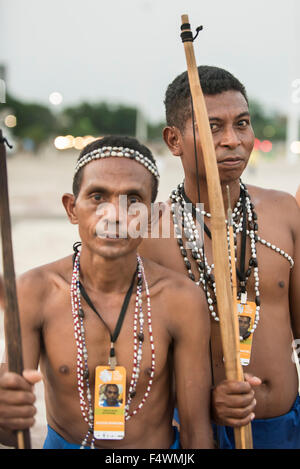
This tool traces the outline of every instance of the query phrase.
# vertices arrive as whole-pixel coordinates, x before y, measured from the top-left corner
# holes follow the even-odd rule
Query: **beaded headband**
[[[74,177],[80,169],[91,161],[112,156],[117,157],[126,157],[130,159],[134,160],[144,165],[144,167],[150,171],[159,182],[159,177],[160,177],[155,163],[148,158],[137,151],[132,149],[121,147],[117,147],[105,146],[95,150],[83,155],[77,163],[75,169]]]

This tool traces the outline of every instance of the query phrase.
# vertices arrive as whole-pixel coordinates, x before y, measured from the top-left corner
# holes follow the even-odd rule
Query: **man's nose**
[[[231,126],[226,126],[226,127],[223,132],[220,144],[223,146],[231,148],[235,148],[239,146],[241,144],[241,140],[237,131]]]
[[[110,224],[110,223],[113,224],[117,223],[118,224],[123,217],[123,213],[122,206],[121,208],[118,199],[117,201],[113,200],[113,201],[103,203],[98,206],[97,211],[98,216],[99,216],[105,221]]]

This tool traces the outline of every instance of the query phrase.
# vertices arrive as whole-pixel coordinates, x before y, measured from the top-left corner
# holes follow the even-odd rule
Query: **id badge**
[[[247,302],[243,304],[242,302],[238,301],[237,304],[237,311],[239,322],[239,331],[240,337],[244,337],[244,339],[240,341],[240,357],[241,365],[245,366],[249,365],[251,357],[252,342],[253,338],[253,333],[250,333],[254,323],[256,310],[256,306],[255,302]]]
[[[94,435],[96,439],[109,440],[119,440],[124,438],[125,434],[125,410],[126,388],[126,371],[124,367],[117,366],[113,371],[106,366],[97,366],[95,373],[95,393],[94,416]]]

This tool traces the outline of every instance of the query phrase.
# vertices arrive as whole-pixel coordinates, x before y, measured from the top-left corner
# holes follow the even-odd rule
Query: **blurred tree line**
[[[283,141],[286,139],[287,121],[287,117],[279,113],[272,113],[265,111],[262,105],[258,101],[254,100],[249,100],[249,107],[251,118],[252,125],[256,138],[263,140],[268,139],[274,142],[277,141]]]
[[[37,148],[38,146],[56,133],[58,128],[56,119],[48,107],[37,103],[26,103],[16,99],[9,94],[6,94],[6,104],[1,106],[1,110],[7,108],[7,113],[12,114],[16,117],[17,125],[11,129],[11,133],[20,140],[27,139],[31,139]]]
[[[11,129],[12,135],[21,140],[31,140],[35,148],[51,138],[60,135],[67,135],[80,136],[91,135],[96,137],[108,134],[115,134],[135,136],[137,116],[138,111],[136,107],[125,105],[112,105],[105,102],[92,103],[84,102],[77,105],[68,107],[57,113],[52,112],[49,107],[41,104],[21,102],[8,93],[5,105],[0,109],[15,115],[17,120],[17,125]],[[268,113],[259,102],[250,99],[250,111],[254,130],[256,137],[263,140],[269,139],[274,142],[286,139],[286,127],[287,121],[286,116],[276,113]],[[161,140],[164,122],[151,123],[146,121],[148,140]]]

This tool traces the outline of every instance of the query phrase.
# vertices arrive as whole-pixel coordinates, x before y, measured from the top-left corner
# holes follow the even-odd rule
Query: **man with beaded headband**
[[[212,418],[219,426],[214,427],[220,448],[233,448],[234,444],[232,427],[244,425],[252,421],[254,448],[300,448],[300,401],[298,395],[298,379],[295,364],[292,359],[292,339],[300,337],[300,290],[298,286],[300,277],[300,213],[294,198],[286,193],[246,185],[240,178],[247,164],[254,145],[254,138],[245,88],[232,74],[220,68],[201,65],[198,70],[210,122],[215,148],[225,209],[225,214],[228,207],[227,186],[230,190],[230,203],[233,210],[234,233],[238,286],[238,300],[241,305],[253,304],[253,322],[247,334],[251,333],[252,351],[249,363],[244,368],[246,382],[226,381],[224,368],[215,289],[210,227],[210,213],[207,183],[199,138],[194,121],[187,72],[182,73],[167,88],[165,99],[167,125],[163,133],[165,142],[173,155],[181,158],[185,175],[184,182],[174,189],[166,206],[171,210],[170,223],[174,225],[175,234],[168,239],[145,239],[140,250],[143,255],[177,272],[185,273],[207,296],[207,312],[211,317],[211,349],[213,369]],[[200,244],[201,236],[194,221],[197,212],[204,217],[204,246]],[[178,234],[178,203],[180,213],[186,225],[182,235]],[[240,337],[241,344],[249,341],[248,337]]]
[[[176,391],[181,423],[180,445],[185,448],[212,448],[213,440],[210,419],[210,398],[211,376],[209,349],[210,324],[207,316],[196,313],[205,307],[205,297],[199,295],[197,287],[181,275],[140,257],[136,252],[142,240],[140,236],[131,236],[128,227],[137,217],[134,206],[144,204],[150,213],[150,206],[157,196],[158,172],[151,151],[130,137],[106,137],[88,145],[79,156],[73,183],[73,194],[64,194],[63,203],[71,223],[78,225],[81,242],[74,245],[74,255],[35,269],[21,276],[18,286],[25,368],[23,377],[8,372],[3,364],[0,380],[0,435],[4,444],[14,443],[14,430],[31,427],[35,411],[32,384],[42,378],[36,370],[39,363],[44,377],[48,430],[44,448],[169,448],[179,448],[178,434],[172,426],[174,403],[172,383],[174,369],[176,380]],[[122,386],[122,393],[125,403],[125,438],[118,440],[96,439],[93,431],[94,407],[95,368],[101,364],[105,367],[106,378],[117,365],[126,368],[126,391]],[[126,218],[119,205],[120,196],[126,196]],[[126,228],[128,232],[127,236],[120,235]],[[192,359],[197,355],[197,367]]]

